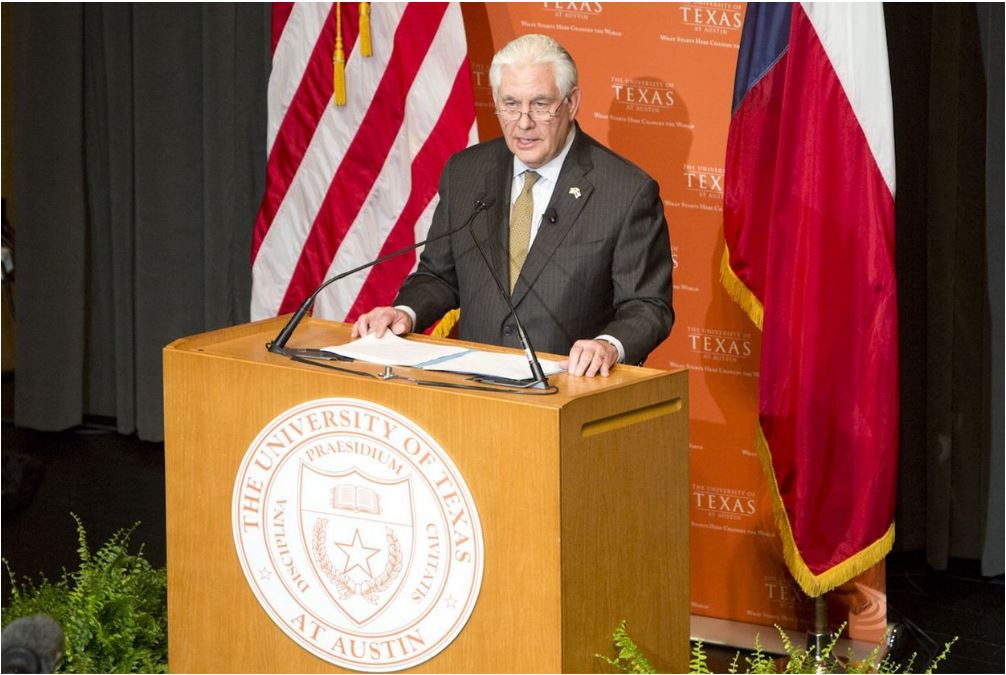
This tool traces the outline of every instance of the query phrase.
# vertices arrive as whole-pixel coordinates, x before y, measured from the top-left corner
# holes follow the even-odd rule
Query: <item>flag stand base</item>
[[[814,618],[814,630],[807,632],[807,651],[813,654],[816,665],[815,672],[820,673],[829,672],[828,663],[831,659],[829,654],[826,658],[824,654],[834,638],[828,629],[827,604],[825,594],[815,597]]]

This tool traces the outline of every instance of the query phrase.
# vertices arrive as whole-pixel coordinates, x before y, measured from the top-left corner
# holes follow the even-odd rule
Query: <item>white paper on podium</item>
[[[522,354],[509,354],[476,350],[471,350],[456,356],[433,363],[418,366],[426,370],[450,372],[505,378],[515,380],[525,380],[533,377],[526,357]],[[558,366],[558,362],[545,359],[538,359],[543,371],[547,377],[563,371]]]
[[[323,350],[362,361],[391,366],[406,366],[428,370],[507,378],[515,380],[524,380],[532,377],[527,359],[521,354],[506,354],[462,347],[439,345],[404,339],[387,330],[382,338],[370,334],[346,344],[327,347]],[[563,372],[556,361],[544,359],[539,361],[546,376]]]
[[[421,364],[461,354],[469,350],[463,347],[446,346],[408,340],[395,335],[390,331],[386,331],[383,337],[379,338],[374,334],[368,334],[347,344],[325,347],[324,350],[362,361],[384,365],[417,367]]]

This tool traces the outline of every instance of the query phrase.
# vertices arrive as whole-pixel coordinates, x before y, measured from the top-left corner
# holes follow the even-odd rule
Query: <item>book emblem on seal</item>
[[[483,570],[483,539],[475,503],[462,477],[446,452],[414,422],[383,406],[354,399],[320,399],[283,412],[263,428],[246,453],[235,482],[232,519],[237,554],[252,592],[277,626],[304,649],[336,665],[361,671],[386,672],[409,668],[432,658],[459,635],[476,604]]]

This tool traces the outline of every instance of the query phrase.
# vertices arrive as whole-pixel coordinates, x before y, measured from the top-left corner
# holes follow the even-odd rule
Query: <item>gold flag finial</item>
[[[345,57],[341,32],[341,2],[337,2],[336,7],[337,21],[335,50],[333,56],[333,103],[337,106],[342,106],[346,105],[345,63]]]
[[[361,55],[365,57],[371,57],[373,52],[372,48],[370,22],[371,2],[359,2],[359,19],[360,51]]]

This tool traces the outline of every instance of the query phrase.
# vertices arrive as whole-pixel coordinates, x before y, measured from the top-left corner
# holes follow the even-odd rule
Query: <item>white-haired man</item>
[[[471,224],[504,284],[510,283],[511,298],[533,345],[537,350],[569,355],[564,365],[572,375],[606,375],[617,362],[639,363],[668,335],[673,324],[670,245],[658,186],[647,174],[587,136],[574,122],[582,98],[575,63],[562,45],[543,35],[525,35],[509,43],[495,55],[490,70],[490,82],[503,137],[462,150],[449,160],[441,176],[438,204],[429,233],[431,237],[458,226],[471,216],[474,200],[490,195],[496,201]],[[396,334],[425,329],[452,308],[460,307],[459,338],[519,348],[518,336],[507,307],[466,229],[426,246],[416,271],[404,282],[392,307],[379,307],[359,317],[353,329],[355,336],[392,330]]]

